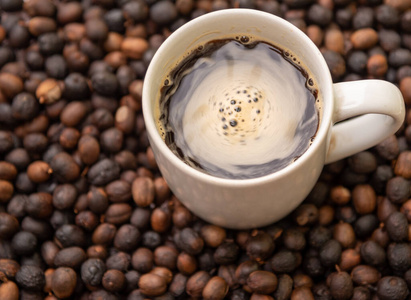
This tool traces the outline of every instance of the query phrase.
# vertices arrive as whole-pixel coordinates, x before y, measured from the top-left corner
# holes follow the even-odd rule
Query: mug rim
[[[291,23],[278,16],[265,12],[253,9],[239,8],[231,8],[212,12],[203,15],[189,21],[176,30],[163,42],[154,55],[147,69],[144,79],[142,95],[142,109],[144,120],[150,143],[154,143],[173,165],[184,171],[187,175],[203,181],[208,181],[221,186],[246,186],[269,182],[283,177],[299,168],[305,161],[310,159],[321,147],[323,142],[327,142],[328,133],[330,129],[334,107],[334,103],[332,89],[333,83],[328,66],[323,56],[318,48],[305,33]],[[248,17],[252,14],[255,17],[268,19],[266,21],[280,23],[292,31],[293,39],[301,39],[309,49],[310,57],[313,57],[321,67],[320,74],[315,74],[315,78],[319,82],[319,86],[323,99],[323,103],[327,101],[327,104],[323,106],[319,127],[317,131],[313,142],[303,154],[294,162],[277,171],[262,176],[244,179],[232,178],[223,178],[200,171],[190,166],[184,162],[172,152],[163,140],[158,131],[154,119],[154,114],[151,103],[157,99],[151,96],[149,92],[152,82],[147,79],[155,76],[155,69],[158,68],[157,63],[159,57],[167,55],[167,51],[172,44],[175,37],[184,33],[191,26],[198,23],[208,22],[214,18],[221,18],[228,15],[236,15],[241,18],[242,13],[244,17]]]

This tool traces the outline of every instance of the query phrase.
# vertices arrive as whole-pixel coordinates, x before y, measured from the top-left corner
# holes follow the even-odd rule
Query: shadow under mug
[[[328,67],[320,51],[306,35],[292,24],[274,15],[259,11],[247,9],[228,9],[207,14],[190,21],[172,33],[156,52],[145,75],[143,90],[143,112],[148,137],[161,173],[172,191],[181,202],[195,214],[207,221],[227,228],[242,229],[265,226],[284,217],[292,211],[302,202],[312,189],[319,177],[324,164],[333,162],[374,146],[397,131],[403,122],[405,115],[404,101],[400,92],[393,84],[382,80],[365,80],[333,84]],[[322,116],[315,139],[306,152],[293,163],[278,171],[265,176],[249,179],[228,179],[216,177],[191,168],[171,152],[157,131],[154,113],[155,102],[159,100],[161,88],[167,75],[187,53],[208,41],[238,35],[249,35],[291,51],[303,62],[318,84],[323,101]]]

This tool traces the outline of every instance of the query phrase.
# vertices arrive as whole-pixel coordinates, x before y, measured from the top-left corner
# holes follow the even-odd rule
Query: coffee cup
[[[189,209],[204,220],[227,228],[244,229],[264,226],[279,220],[291,212],[302,202],[312,189],[319,177],[324,165],[344,158],[374,146],[397,131],[403,122],[405,114],[404,100],[398,88],[391,83],[381,80],[364,80],[340,83],[333,83],[326,63],[320,51],[310,39],[300,30],[290,23],[272,14],[248,9],[228,9],[207,14],[190,21],[172,33],[156,52],[148,68],[144,81],[142,101],[144,118],[149,141],[161,173],[176,197]],[[239,43],[244,36],[246,41],[260,41],[278,48],[284,57],[290,55],[309,74],[306,81],[313,80],[317,98],[318,123],[309,144],[300,155],[281,168],[261,175],[244,178],[218,176],[205,170],[194,167],[176,155],[165,141],[164,134],[159,128],[159,108],[162,116],[161,107],[158,103],[170,81],[170,74],[195,51],[202,49],[212,41],[233,40]],[[249,90],[258,89],[258,81],[249,86]],[[246,155],[253,157],[254,150],[249,150]],[[206,141],[212,149],[214,140]],[[286,122],[287,114],[279,123]],[[173,136],[183,133],[173,131]],[[228,126],[222,123],[223,129]],[[219,149],[214,155],[219,155]],[[233,101],[231,97],[226,101]]]

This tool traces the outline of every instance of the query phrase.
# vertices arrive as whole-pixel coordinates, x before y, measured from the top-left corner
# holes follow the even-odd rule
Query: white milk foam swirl
[[[277,54],[258,49],[264,46],[261,42],[251,51],[238,43],[228,43],[213,53],[210,57],[201,57],[187,73],[191,71],[191,82],[184,83],[184,77],[180,85],[185,85],[185,89],[177,89],[170,103],[168,121],[173,130],[176,145],[183,150],[184,154],[197,162],[207,171],[217,176],[236,178],[247,178],[265,175],[282,168],[292,162],[307,149],[317,129],[318,119],[314,104],[315,98],[305,86],[307,79],[289,62]],[[309,118],[304,120],[304,113]],[[235,61],[229,58],[235,56]],[[227,58],[221,60],[222,55]]]

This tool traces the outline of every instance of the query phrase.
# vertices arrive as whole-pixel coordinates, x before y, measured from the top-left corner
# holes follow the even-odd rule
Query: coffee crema
[[[319,125],[321,104],[319,92],[314,79],[303,67],[299,59],[287,51],[263,41],[254,40],[246,35],[210,41],[194,50],[171,71],[165,80],[155,110],[158,130],[167,145],[175,155],[190,166],[213,176],[236,179],[245,179],[259,177],[273,173],[292,163],[306,151],[313,141]]]

